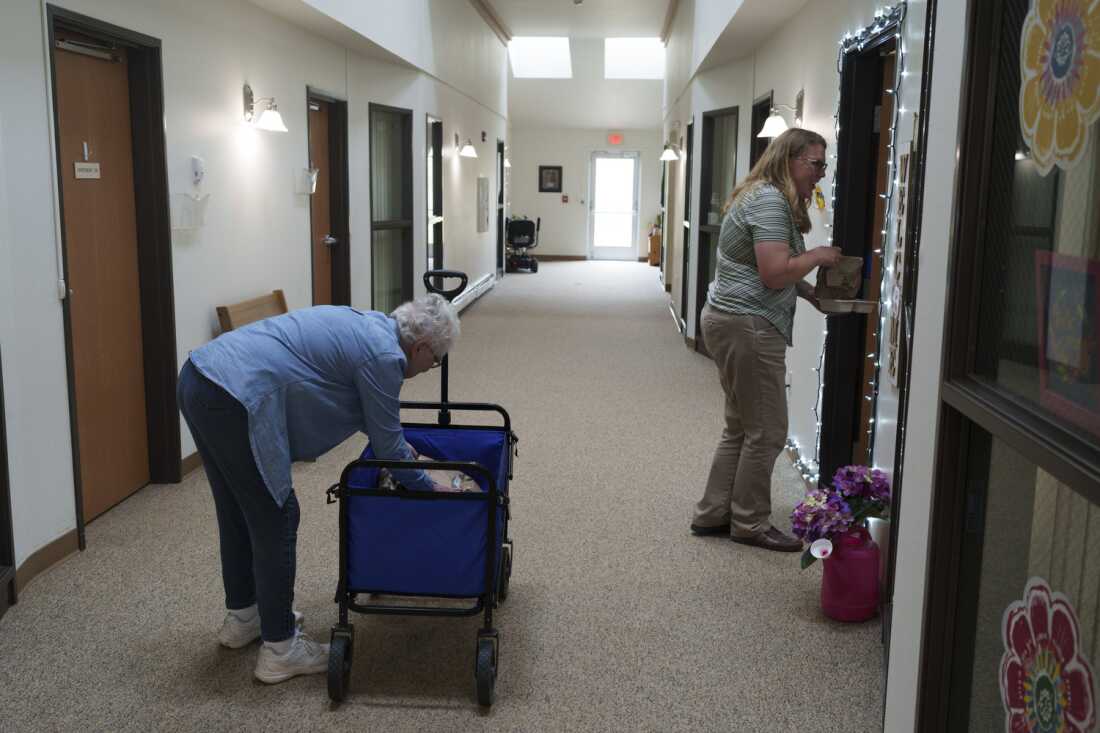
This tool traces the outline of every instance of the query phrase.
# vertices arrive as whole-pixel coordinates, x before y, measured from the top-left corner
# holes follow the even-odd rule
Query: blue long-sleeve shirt
[[[291,461],[320,456],[358,431],[365,431],[379,458],[413,460],[400,425],[399,395],[408,361],[400,345],[396,321],[379,312],[362,312],[349,307],[317,306],[266,319],[224,334],[190,353],[190,360],[199,371],[239,401],[247,411],[252,452],[261,475],[275,501],[282,507],[291,490]],[[404,485],[412,489],[431,490],[434,482],[421,470],[396,470],[393,475]]]

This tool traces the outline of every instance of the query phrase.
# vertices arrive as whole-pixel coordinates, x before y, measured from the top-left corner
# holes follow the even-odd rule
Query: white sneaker
[[[328,670],[329,644],[321,644],[312,640],[304,633],[298,632],[291,642],[290,649],[284,654],[279,654],[266,644],[261,646],[254,672],[255,677],[264,683],[271,684],[282,682],[298,675],[320,673]]]
[[[227,613],[222,625],[217,634],[219,642],[227,648],[237,649],[247,646],[261,637],[261,621],[257,612],[250,621],[241,621],[231,611]],[[296,631],[301,631],[304,621],[304,615],[296,611],[293,612]]]

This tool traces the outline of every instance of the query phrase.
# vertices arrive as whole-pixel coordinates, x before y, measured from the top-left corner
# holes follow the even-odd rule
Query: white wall
[[[388,0],[301,0],[438,79],[460,90],[492,111],[504,116],[507,109],[507,68],[501,66],[499,51],[503,46],[468,0],[403,0],[399,3]]]
[[[661,118],[660,105],[663,84],[662,80],[626,79],[605,79],[604,74],[604,39],[574,39],[570,40],[573,78],[567,79],[537,79],[509,77],[509,117],[516,127],[547,129],[568,128],[591,129],[653,129],[659,126]]]
[[[425,265],[425,113],[444,119],[446,142],[456,130],[474,139],[481,155],[477,161],[445,159],[447,266],[466,269],[474,281],[495,271],[495,234],[476,234],[474,205],[477,175],[488,175],[493,190],[495,138],[505,136],[504,103],[492,110],[471,93],[409,68],[359,56],[245,2],[146,0],[61,0],[62,7],[162,40],[168,182],[172,194],[192,191],[189,175],[191,155],[203,157],[207,167],[202,192],[210,194],[205,227],[171,232],[178,362],[218,332],[214,307],[282,287],[292,309],[311,304],[309,197],[294,193],[294,174],[307,165],[306,86],[349,101],[352,271],[352,301],[361,308],[370,306],[368,103],[375,102],[413,110],[414,232],[416,273]],[[65,351],[61,304],[56,295],[56,210],[42,2],[20,0],[6,4],[0,34],[0,98],[21,100],[0,110],[0,157],[7,194],[4,222],[11,233],[0,253],[0,278],[10,278],[11,287],[0,287],[0,328],[3,350],[17,563],[75,526]],[[504,84],[507,52],[492,33],[449,39],[440,28],[434,37],[447,48],[469,45],[470,64],[450,63],[452,78],[462,79],[489,64],[488,82]],[[242,124],[242,86],[247,81],[258,96],[276,96],[289,133],[262,132]],[[183,455],[194,453],[194,441],[181,421]],[[466,33],[466,25],[456,21],[455,33]]]
[[[5,403],[16,565],[20,565],[30,553],[75,528],[75,511],[65,353],[61,304],[57,295],[54,181],[45,77],[42,10],[38,2],[26,1],[5,4],[0,32],[0,118],[0,177],[7,192],[0,234],[7,230],[6,244],[0,246],[0,279],[0,336],[3,352]]]
[[[539,129],[515,127],[510,141],[511,179],[511,210],[514,215],[542,219],[539,244],[533,254],[587,255],[587,220],[591,155],[595,151],[640,151],[640,206],[637,256],[648,254],[648,229],[659,210],[661,136],[658,130],[625,130],[623,145],[612,147],[607,145],[607,130]],[[562,165],[562,193],[539,193],[537,189],[538,165]],[[564,194],[569,196],[569,203],[563,204],[560,197]]]

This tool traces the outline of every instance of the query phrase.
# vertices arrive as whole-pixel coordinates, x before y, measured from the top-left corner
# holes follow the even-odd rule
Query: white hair
[[[397,321],[402,346],[410,346],[419,340],[427,340],[434,355],[441,357],[449,351],[460,334],[460,326],[457,311],[452,304],[438,294],[431,293],[398,306],[390,316]]]

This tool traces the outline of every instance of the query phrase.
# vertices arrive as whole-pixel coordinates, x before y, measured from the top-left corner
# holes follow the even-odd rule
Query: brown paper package
[[[815,296],[820,300],[847,300],[855,298],[860,288],[862,278],[863,260],[859,257],[842,256],[836,265],[832,267],[822,267],[818,269],[815,291]]]

